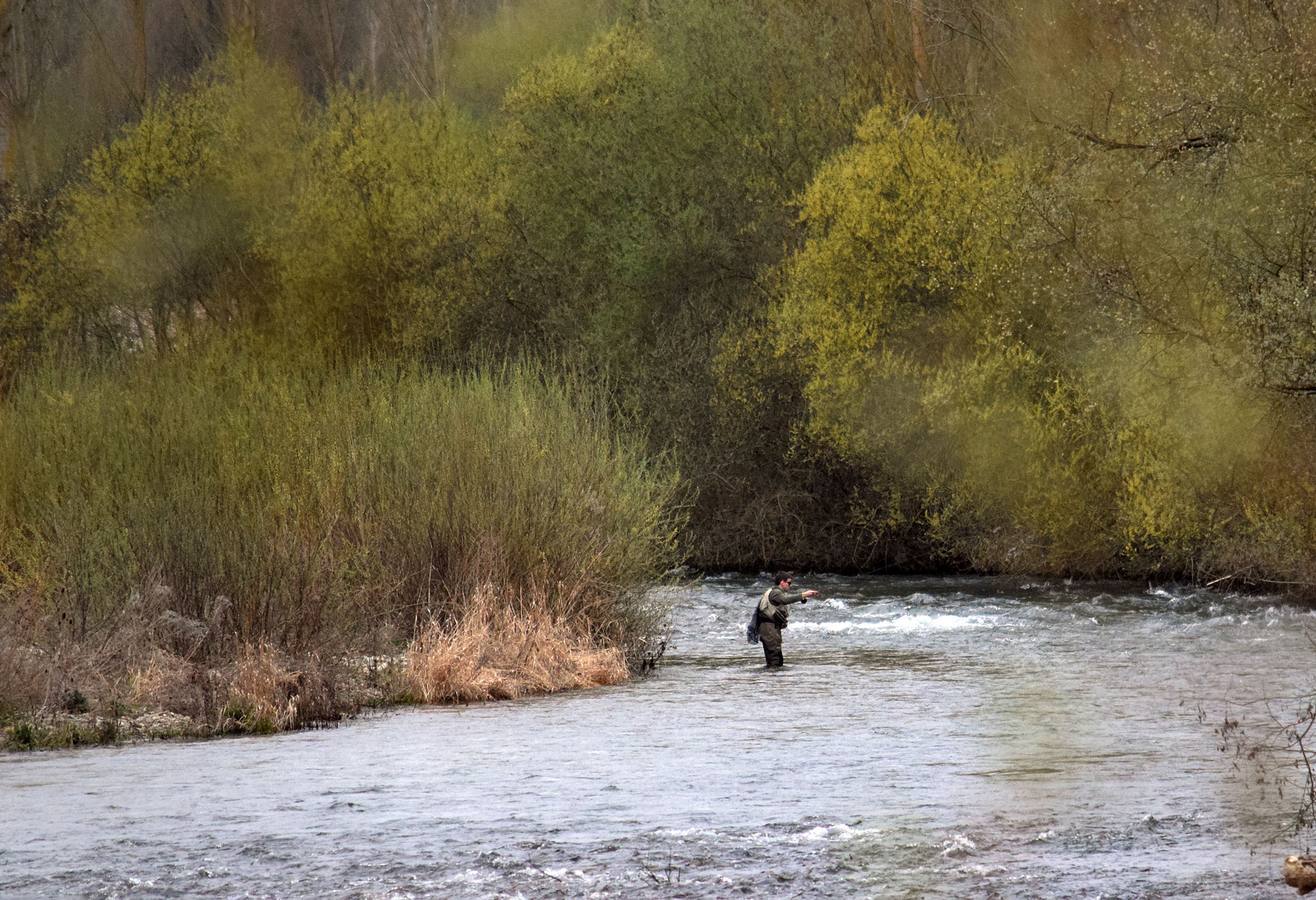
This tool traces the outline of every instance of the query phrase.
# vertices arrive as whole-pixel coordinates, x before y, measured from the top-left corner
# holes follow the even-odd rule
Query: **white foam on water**
[[[846,634],[864,631],[882,633],[917,634],[1000,627],[1004,625],[998,618],[978,615],[960,616],[945,614],[905,614],[883,621],[803,622],[791,624],[790,629],[798,631],[818,631],[826,633]]]
[[[451,876],[450,881],[456,884],[483,885],[499,880],[501,876],[498,872],[492,871],[472,869],[468,868]]]
[[[679,829],[669,828],[658,829],[653,834],[672,839],[691,838],[707,841],[723,842],[729,839],[746,839],[757,844],[805,844],[825,842],[843,842],[870,835],[882,833],[880,828],[857,827],[843,823],[827,825],[818,825],[797,833],[784,835],[779,831],[756,831],[739,837],[725,830],[702,828]]]
[[[564,867],[556,868],[543,868],[543,873],[559,880],[566,880],[570,878],[580,881],[593,881],[594,879],[592,875],[579,868],[571,869]]]
[[[722,837],[721,833],[717,830],[705,828],[686,828],[682,829],[674,828],[659,828],[653,834],[664,837],[677,838],[683,838],[696,837],[703,838]]]
[[[952,833],[951,837],[942,843],[943,850],[940,855],[944,858],[967,856],[977,851],[977,844],[966,835],[959,833]]]
[[[842,823],[832,825],[822,825],[811,828],[792,838],[792,843],[813,843],[827,841],[847,841],[867,835],[877,833],[880,829],[872,828],[858,828]]]
[[[1270,629],[1279,626],[1288,626],[1296,619],[1305,618],[1316,615],[1316,611],[1296,611],[1273,607],[1251,611],[1228,613],[1222,613],[1219,607],[1214,606],[1207,609],[1208,618],[1182,622],[1171,621],[1159,623],[1155,626],[1162,630],[1202,631],[1231,627],[1253,627]]]

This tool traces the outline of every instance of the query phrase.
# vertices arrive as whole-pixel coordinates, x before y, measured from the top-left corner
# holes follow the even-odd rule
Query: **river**
[[[1232,768],[1211,730],[1227,707],[1259,716],[1254,698],[1294,696],[1311,682],[1313,612],[1277,601],[1180,590],[984,579],[799,578],[796,587],[819,587],[828,598],[793,609],[782,672],[764,672],[760,648],[744,643],[743,619],[766,581],[722,576],[676,591],[671,649],[657,676],[616,688],[471,707],[408,709],[359,719],[338,728],[265,737],[0,756],[0,896],[723,897],[745,893],[808,897],[1291,897],[1279,865],[1294,843],[1272,841],[1285,808]]]

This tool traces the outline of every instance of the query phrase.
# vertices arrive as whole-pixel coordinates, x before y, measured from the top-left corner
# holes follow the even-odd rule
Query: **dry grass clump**
[[[335,682],[318,657],[313,655],[294,662],[285,654],[267,644],[243,646],[224,680],[228,685],[227,700],[223,706],[217,731],[246,733],[270,733],[338,719],[342,714],[336,701]]]
[[[48,692],[50,679],[48,665],[35,648],[21,645],[6,634],[0,631],[0,719],[7,714],[37,708],[44,702]]]
[[[480,588],[457,620],[450,624],[431,622],[411,644],[405,655],[403,678],[406,689],[416,698],[427,703],[466,702],[502,699],[625,682],[630,675],[623,653],[617,648],[600,647],[581,628],[534,608],[520,608],[499,602],[491,585]]]
[[[157,650],[139,667],[133,668],[124,679],[124,694],[126,703],[133,707],[164,710],[199,718],[204,717],[206,704],[204,686],[198,676],[197,666],[185,658],[171,652]]]

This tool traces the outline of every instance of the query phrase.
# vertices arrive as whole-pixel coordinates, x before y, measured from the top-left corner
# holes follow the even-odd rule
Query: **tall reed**
[[[602,398],[575,379],[532,363],[489,366],[468,373],[439,375],[412,368],[359,366],[348,370],[257,361],[241,352],[218,350],[154,362],[139,361],[107,370],[51,368],[26,379],[0,407],[0,612],[33,623],[29,640],[107,646],[115,635],[137,634],[127,647],[233,659],[242,647],[268,644],[296,654],[328,648],[374,649],[381,634],[398,645],[431,625],[459,622],[469,598],[492,591],[506,607],[569,622],[596,643],[631,653],[654,635],[662,613],[644,600],[644,586],[676,559],[675,474],[612,423]]]

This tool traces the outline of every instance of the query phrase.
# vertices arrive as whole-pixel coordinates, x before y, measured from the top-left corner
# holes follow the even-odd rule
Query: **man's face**
[[[788,589],[792,583],[791,579],[784,579],[779,582],[779,586],[783,589]]]

